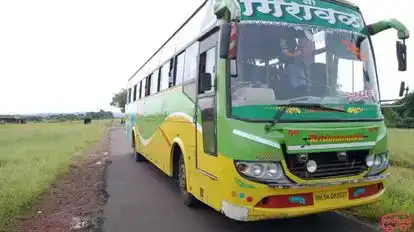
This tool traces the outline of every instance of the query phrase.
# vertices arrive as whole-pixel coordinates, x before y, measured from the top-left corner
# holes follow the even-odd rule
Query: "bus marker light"
[[[232,193],[233,198],[234,197],[238,196],[237,195],[237,194],[234,190]]]
[[[249,202],[252,202],[253,200],[254,199],[250,196],[245,199]]]
[[[245,196],[244,193],[240,193],[239,196],[242,200]]]

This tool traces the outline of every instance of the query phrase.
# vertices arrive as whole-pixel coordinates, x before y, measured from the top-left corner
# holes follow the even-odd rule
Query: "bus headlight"
[[[283,181],[281,182],[288,181],[289,184],[289,182],[285,176],[281,165],[280,163],[272,162],[250,162],[236,161],[235,164],[237,171],[241,174],[249,178],[253,178],[258,180],[271,181]]]
[[[382,159],[378,154],[376,157],[375,155],[374,163],[374,167],[380,167],[382,164]]]
[[[372,168],[371,169],[370,171],[367,175],[369,176],[376,175],[380,173],[389,167],[389,152],[386,152],[378,154],[374,155],[369,155],[372,156],[373,156],[373,161],[371,166],[368,165],[368,161],[367,162],[367,166]],[[367,159],[368,160],[368,156]]]
[[[256,177],[259,177],[263,175],[264,174],[264,170],[263,166],[259,164],[256,164],[251,166],[251,170],[252,174]]]
[[[366,164],[368,167],[372,167],[374,164],[375,155],[371,154],[367,156],[366,159]]]

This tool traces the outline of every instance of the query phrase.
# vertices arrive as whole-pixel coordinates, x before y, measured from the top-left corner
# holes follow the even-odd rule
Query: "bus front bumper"
[[[277,187],[276,191],[266,191],[266,194],[254,194],[253,198],[260,199],[253,206],[241,205],[230,200],[221,202],[221,212],[228,217],[240,221],[254,221],[272,219],[297,217],[324,212],[364,205],[371,204],[377,202],[385,191],[383,184],[383,180],[389,176],[389,174],[380,175],[375,178],[365,178],[355,183],[329,182],[323,185],[289,186],[288,193],[277,191],[281,186]],[[282,189],[286,189],[285,185]]]

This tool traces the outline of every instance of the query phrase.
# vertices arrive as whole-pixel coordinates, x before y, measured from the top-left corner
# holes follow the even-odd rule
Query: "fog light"
[[[317,163],[313,160],[309,160],[306,164],[307,171],[311,173],[314,173],[317,169]]]

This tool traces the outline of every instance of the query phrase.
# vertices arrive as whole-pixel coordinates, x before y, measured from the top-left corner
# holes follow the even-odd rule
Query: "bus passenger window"
[[[146,88],[146,78],[141,81],[142,83],[142,88],[141,95],[143,99],[146,95],[145,96]]]
[[[175,84],[176,86],[182,84],[183,80],[184,70],[184,59],[185,54],[183,51],[176,59],[176,77]]]
[[[151,75],[152,79],[151,77],[152,81],[151,82],[150,94],[154,94],[157,93],[158,87],[158,70],[157,70]]]
[[[143,98],[142,97],[142,79],[140,82],[139,95],[139,99]]]
[[[169,68],[170,66],[168,62],[162,66],[161,73],[160,87],[160,91],[162,91],[166,89],[168,89],[169,83]]]
[[[151,80],[151,75],[145,78],[147,79],[146,84],[145,96],[151,95],[150,94]]]
[[[169,74],[168,72],[169,79],[169,83],[168,88],[173,87],[174,85],[175,74],[174,69],[174,59],[171,59],[169,63]]]
[[[133,97],[133,101],[136,101],[137,93],[137,84],[134,85]]]

